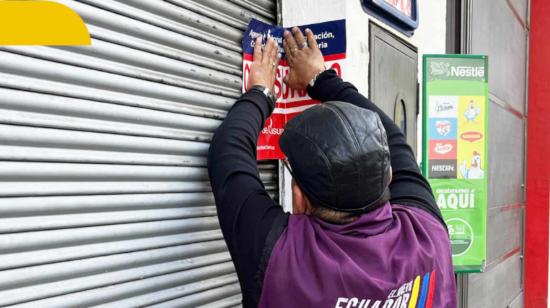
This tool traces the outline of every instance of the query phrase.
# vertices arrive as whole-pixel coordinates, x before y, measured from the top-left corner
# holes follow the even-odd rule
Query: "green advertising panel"
[[[486,257],[487,174],[488,159],[487,142],[487,119],[488,97],[487,56],[459,55],[424,55],[423,61],[423,172],[431,185],[438,205],[447,224],[452,247],[453,261],[456,272],[478,272],[484,269]]]

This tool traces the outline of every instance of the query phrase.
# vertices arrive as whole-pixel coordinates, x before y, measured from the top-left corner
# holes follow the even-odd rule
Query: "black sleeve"
[[[274,108],[262,92],[252,90],[246,93],[238,100],[214,135],[209,151],[208,160],[208,171],[217,209],[220,226],[237,271],[243,294],[243,300],[246,307],[254,304],[249,302],[252,297],[256,298],[259,294],[256,278],[260,259],[267,257],[263,255],[267,236],[276,238],[269,232],[274,228],[282,232],[281,225],[286,225],[289,216],[283,212],[282,208],[269,197],[259,177],[256,156],[256,144],[260,130]]]
[[[363,96],[358,91],[351,83],[345,82],[338,76],[334,70],[327,70],[318,77],[314,87],[308,87],[308,94],[314,99],[322,101],[342,101],[377,112],[385,128],[387,134],[391,160],[391,165],[393,170],[392,179],[390,184],[391,202],[395,204],[407,205],[417,207],[426,210],[440,220],[444,224],[440,211],[435,201],[430,185],[422,175],[415,159],[413,151],[407,143],[404,135],[391,119],[379,108],[371,101]]]

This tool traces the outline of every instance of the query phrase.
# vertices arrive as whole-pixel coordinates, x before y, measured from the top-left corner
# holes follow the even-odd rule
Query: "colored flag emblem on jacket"
[[[352,307],[363,308],[433,308],[434,297],[436,286],[436,274],[434,270],[425,274],[417,276],[415,279],[405,283],[398,288],[391,290],[386,299],[382,300],[369,299],[367,298],[363,299],[356,297],[339,297],[334,306],[336,308]]]

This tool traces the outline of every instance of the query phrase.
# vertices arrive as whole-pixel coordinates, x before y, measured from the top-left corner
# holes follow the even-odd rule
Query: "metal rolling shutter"
[[[62,1],[84,17],[93,39],[93,47],[0,47],[0,306],[15,305],[22,307],[81,307],[99,305],[114,307],[131,307],[153,305],[161,307],[209,306],[220,307],[240,305],[240,291],[232,263],[219,229],[206,171],[206,154],[212,133],[241,92],[241,33],[251,16],[274,23],[275,7],[273,1],[219,0],[120,1],[102,0]],[[259,166],[262,179],[275,199],[278,193],[276,164],[265,163]]]

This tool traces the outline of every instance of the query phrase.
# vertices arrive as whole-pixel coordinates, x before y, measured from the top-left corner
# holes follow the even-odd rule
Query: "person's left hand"
[[[265,48],[262,53],[262,40],[260,36],[256,40],[254,49],[253,60],[250,70],[249,83],[250,87],[258,85],[268,88],[273,92],[274,83],[276,76],[276,70],[281,56],[278,53],[278,49],[277,44],[274,39],[270,37],[267,41]]]

